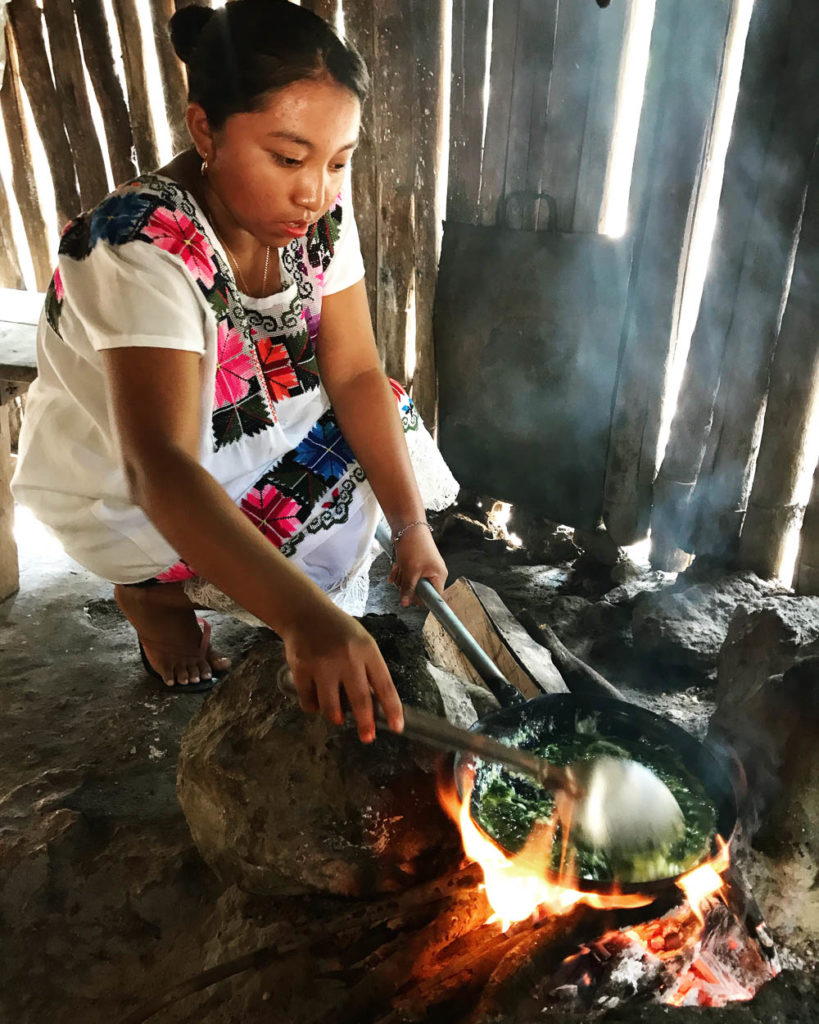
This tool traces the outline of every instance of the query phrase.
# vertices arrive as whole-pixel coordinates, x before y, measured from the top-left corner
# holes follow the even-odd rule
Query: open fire
[[[748,931],[728,905],[725,876],[731,866],[728,844],[718,836],[718,852],[710,859],[676,880],[683,899],[674,909],[660,917],[632,927],[610,931],[566,959],[553,979],[552,998],[588,999],[605,991],[612,982],[636,991],[651,986],[658,1001],[668,1004],[721,1006],[728,1002],[751,999],[761,985],[776,974],[776,965],[764,957]],[[492,912],[487,922],[500,922],[503,929],[528,920],[534,925],[543,919],[566,915],[580,903],[602,910],[627,910],[651,905],[656,896],[637,893],[583,891],[564,848],[557,876],[547,871],[557,821],[537,823],[523,848],[513,856],[504,851],[476,824],[470,813],[471,781],[466,784],[460,797],[453,781],[440,776],[439,795],[443,807],[459,827],[466,856],[479,865],[483,873],[485,894]]]

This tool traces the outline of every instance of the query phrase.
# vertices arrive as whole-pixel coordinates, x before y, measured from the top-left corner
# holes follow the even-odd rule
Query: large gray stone
[[[819,652],[819,597],[771,596],[754,606],[743,605],[737,608],[731,620],[725,640],[719,653],[717,698],[723,713],[750,698],[771,676],[782,673],[798,659]]]
[[[354,730],[329,727],[320,716],[307,716],[278,692],[274,678],[283,658],[282,645],[272,636],[261,638],[243,662],[209,698],[183,738],[178,775],[178,795],[198,849],[221,878],[259,895],[319,891],[351,896],[368,896],[400,889],[452,866],[461,856],[460,836],[437,802],[434,757],[426,749],[380,731],[372,746],[361,745]],[[377,639],[403,701],[437,714],[445,712],[440,694],[427,669],[420,637],[410,633],[394,616],[366,616],[364,623]]]
[[[714,671],[720,650],[727,636],[731,619],[739,605],[753,609],[783,589],[777,585],[763,581],[750,572],[737,572],[702,581],[685,573],[670,587],[639,598],[635,604],[632,625],[635,648],[671,666],[682,666],[707,672]]]

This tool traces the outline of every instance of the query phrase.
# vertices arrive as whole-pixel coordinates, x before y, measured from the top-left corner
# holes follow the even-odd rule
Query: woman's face
[[[325,213],[337,197],[358,138],[361,105],[355,94],[329,77],[315,80],[302,80],[276,91],[259,112],[230,115],[221,129],[211,136],[207,174],[208,184],[237,225],[267,245],[283,246],[306,231],[308,227]]]

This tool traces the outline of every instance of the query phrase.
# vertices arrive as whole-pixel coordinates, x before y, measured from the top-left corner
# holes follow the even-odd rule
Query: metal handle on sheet
[[[425,606],[454,641],[495,697],[504,707],[522,703],[524,699],[518,690],[510,683],[484,651],[428,580],[423,579],[418,582],[415,592]],[[389,532],[382,522],[376,529],[376,539],[385,551],[392,557],[393,547]]]

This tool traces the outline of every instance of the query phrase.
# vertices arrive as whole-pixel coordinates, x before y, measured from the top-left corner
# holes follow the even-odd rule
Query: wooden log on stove
[[[809,595],[819,595],[819,464],[814,474],[812,493],[805,515],[800,535],[800,544],[795,577],[795,588],[798,594]]]
[[[790,280],[807,178],[819,127],[819,105],[805,102],[805,97],[819,95],[819,66],[814,58],[819,41],[819,9],[808,0],[794,0],[790,7],[789,38],[783,76],[778,91],[773,133],[766,153],[760,193],[755,209],[732,328],[728,340],[713,423],[704,464],[695,489],[697,524],[694,540],[696,552],[728,564],[735,558],[753,477],[759,443],[759,430],[767,398],[770,364]]]
[[[449,221],[474,224],[478,223],[478,197],[480,188],[483,124],[483,92],[486,70],[486,47],[488,26],[489,0],[453,0],[452,15],[452,40],[450,102],[450,137],[448,191],[446,216]]]
[[[79,27],[84,59],[100,110],[105,130],[109,158],[115,185],[120,184],[134,177],[137,172],[133,151],[133,140],[128,109],[118,75],[115,70],[112,45],[102,4],[73,0],[76,19]]]
[[[374,96],[371,88],[362,106],[359,144],[352,160],[352,195],[363,261],[366,269],[365,285],[375,334],[381,347],[378,317],[378,219],[377,215],[378,159],[378,133]],[[346,0],[344,5],[345,33],[358,50],[372,75],[375,59],[375,29],[372,0]]]
[[[528,632],[530,636],[549,651],[569,690],[578,697],[608,697],[618,699],[624,699],[620,691],[599,673],[571,652],[560,640],[553,630],[547,624],[539,625],[530,612],[525,610],[519,613],[519,619]]]
[[[461,578],[447,588],[444,594],[445,600],[479,645],[499,668],[509,682],[528,699],[546,693],[566,692],[566,686],[547,649],[532,640],[492,589],[478,583]],[[423,628],[423,636],[433,663],[479,685],[483,685],[481,678],[439,623],[430,614]]]
[[[674,571],[685,567],[689,553],[693,553],[696,506],[693,493],[703,465],[714,416],[722,366],[726,353],[736,346],[745,348],[745,337],[763,315],[762,323],[770,323],[770,306],[777,301],[775,290],[758,276],[772,273],[769,261],[756,258],[766,225],[755,213],[760,201],[760,192],[771,186],[764,178],[765,158],[777,115],[777,91],[785,69],[789,31],[789,2],[755,4],[748,30],[738,98],[725,165],[718,220],[711,255],[712,268],[706,280],[697,322],[692,338],[665,455],[654,488],[654,507],[651,520],[652,549],[650,557],[655,568]]]
[[[791,284],[773,359],[763,430],[749,501],[740,539],[738,562],[740,568],[750,569],[763,578],[773,578],[777,575],[791,537],[791,528],[802,520],[806,507],[798,492],[814,465],[806,465],[808,457],[816,458],[816,450],[809,451],[808,443],[819,386],[819,345],[816,338],[816,325],[819,320],[819,299],[815,288],[819,277],[819,149],[815,149],[813,158]]]
[[[23,106],[19,72],[19,63],[14,36],[7,24],[5,35],[7,59],[7,68],[0,91],[0,102],[11,161],[13,191],[19,207],[34,269],[37,290],[45,291],[51,276],[51,260],[48,232],[40,203],[38,190],[33,168],[33,160],[28,125],[23,113]]]
[[[158,58],[160,75],[162,82],[165,107],[174,155],[190,147],[191,141],[185,118],[187,106],[187,79],[183,64],[177,57],[170,40],[168,22],[175,12],[175,0],[150,0],[151,15],[154,40]]]
[[[63,122],[62,105],[53,80],[43,32],[41,11],[34,0],[16,0],[7,8],[18,54],[21,79],[34,114],[38,130],[46,155],[54,187],[58,218],[63,223],[77,215],[83,209],[76,181],[74,159]]]
[[[73,10],[70,2],[63,0],[43,0],[43,12],[48,33],[56,89],[61,98],[65,127],[73,152],[78,155],[76,171],[83,208],[91,208],[108,193],[108,181],[102,152],[92,118]]]
[[[662,400],[671,353],[672,329],[676,307],[676,287],[682,251],[687,241],[690,205],[701,174],[704,145],[710,131],[731,3],[727,0],[702,5],[698,0],[677,0],[657,6],[651,42],[650,58],[632,181],[629,215],[634,243],[634,257],[606,471],[603,520],[616,544],[626,546],[645,536],[649,524]]]
[[[143,46],[136,4],[136,0],[112,0],[122,47],[122,54],[127,88],[130,119],[139,170],[143,172],[155,169],[160,161],[151,118]]]

